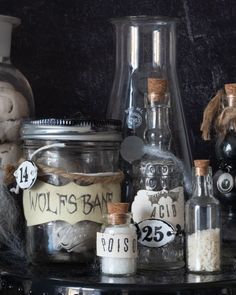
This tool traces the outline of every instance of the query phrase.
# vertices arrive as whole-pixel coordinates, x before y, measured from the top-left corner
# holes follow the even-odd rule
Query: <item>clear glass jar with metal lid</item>
[[[78,120],[46,119],[27,122],[22,127],[22,138],[24,142],[24,151],[25,157],[33,162],[37,168],[37,178],[32,187],[24,190],[23,195],[23,206],[27,227],[26,242],[27,252],[32,263],[47,263],[74,262],[82,264],[91,263],[95,257],[96,232],[100,229],[102,222],[102,217],[107,211],[107,202],[120,202],[120,184],[123,176],[118,167],[120,140],[121,142],[120,122],[115,120],[96,121],[92,120]]]

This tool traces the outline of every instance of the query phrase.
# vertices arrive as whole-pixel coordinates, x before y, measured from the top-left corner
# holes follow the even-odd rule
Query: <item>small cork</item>
[[[121,224],[125,223],[126,219],[126,215],[128,212],[129,207],[129,203],[114,203],[111,202],[107,203],[108,214],[110,215],[109,218],[110,218],[109,221],[111,224]]]
[[[167,80],[155,78],[148,78],[148,100],[151,102],[160,101],[164,98],[167,88]]]
[[[209,160],[194,160],[194,165],[196,169],[196,175],[199,176],[206,176],[208,174],[208,170],[210,162]]]
[[[226,96],[236,96],[236,83],[229,83],[231,84],[226,84],[224,85],[226,94],[228,95]]]

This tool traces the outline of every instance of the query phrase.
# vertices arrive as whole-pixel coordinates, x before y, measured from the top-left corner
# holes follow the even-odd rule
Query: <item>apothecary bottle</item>
[[[100,258],[100,269],[102,274],[113,276],[128,276],[136,274],[137,264],[137,231],[135,226],[132,221],[132,214],[128,212],[129,204],[127,203],[108,203],[108,213],[105,222],[102,227],[101,232],[97,233],[97,254]]]
[[[103,215],[107,213],[107,202],[119,202],[121,195],[120,186],[123,176],[118,167],[120,140],[121,142],[120,122],[113,120],[81,120],[59,119],[45,119],[25,122],[22,131],[22,138],[24,142],[24,150],[25,158],[35,163],[38,170],[38,175],[34,184],[23,191],[23,204],[26,223],[26,243],[27,251],[30,261],[34,264],[67,263],[92,264],[96,256],[96,232],[100,230],[103,220]],[[28,179],[25,168],[23,170],[22,179]]]
[[[194,188],[192,197],[187,201],[185,210],[186,216],[186,250],[187,268],[189,272],[204,273],[218,272],[221,268],[221,224],[220,205],[218,200],[214,198],[212,188],[212,175],[208,160],[194,160]]]
[[[12,29],[18,26],[21,22],[19,18],[8,16],[0,15],[0,158],[2,167],[7,165],[16,163],[22,155],[22,151],[20,143],[20,128],[22,120],[34,116],[34,102],[31,88],[28,82],[22,73],[11,64],[10,55]]]
[[[147,81],[149,77],[168,80],[168,90],[170,94],[170,101],[172,115],[170,122],[172,133],[172,148],[174,147],[176,155],[182,160],[186,170],[186,180],[191,173],[191,151],[185,119],[179,87],[176,65],[176,33],[177,19],[158,16],[130,16],[126,17],[112,19],[111,21],[115,28],[116,44],[116,64],[113,85],[107,110],[107,118],[120,119],[122,122],[123,143],[121,147],[121,153],[124,160],[121,162],[123,171],[125,172],[125,185],[122,190],[127,202],[132,202],[134,194],[132,184],[133,180],[132,169],[132,162],[141,158],[140,143],[143,139],[143,135],[146,128],[146,121],[145,117],[146,109],[146,104],[144,98],[147,92]]]
[[[168,81],[162,79],[148,78],[147,109],[147,115],[146,120],[147,128],[145,134],[145,154],[141,160],[133,163],[134,186],[136,194],[132,206],[133,217],[139,228],[138,242],[139,252],[139,260],[138,267],[144,269],[176,269],[184,266],[184,239],[182,233],[184,229],[184,203],[183,180],[183,166],[180,160],[176,156],[171,149],[171,142],[172,136],[171,129],[169,125],[169,104]]]
[[[216,156],[219,168],[215,173],[213,177],[214,196],[220,201],[222,210],[222,258],[225,264],[231,265],[234,263],[232,259],[236,252],[236,237],[234,233],[236,232],[236,186],[235,182],[236,172],[236,127],[235,123],[236,119],[236,83],[231,83],[229,84],[225,84],[221,99],[222,112],[220,113],[218,122],[221,128],[220,132],[216,134]]]

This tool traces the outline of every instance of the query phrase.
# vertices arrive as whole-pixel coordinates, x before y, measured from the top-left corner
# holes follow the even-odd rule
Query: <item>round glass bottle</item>
[[[106,217],[106,221],[103,225],[100,233],[97,233],[97,255],[100,256],[100,267],[102,274],[114,276],[127,276],[132,275],[136,273],[137,263],[137,236],[136,229],[135,225],[131,221],[132,215],[128,211],[129,203],[108,203],[108,214]]]
[[[12,29],[20,24],[20,19],[15,17],[0,15],[0,131],[0,157],[2,166],[9,164],[15,164],[21,156],[21,149],[19,145],[20,137],[20,126],[23,119],[31,117],[34,115],[34,102],[31,88],[28,82],[21,72],[12,65],[10,59],[11,39]]]
[[[24,151],[26,159],[32,160],[38,168],[38,176],[34,185],[30,188],[23,191],[23,202],[24,212],[27,224],[26,233],[26,241],[27,251],[31,262],[35,264],[60,263],[75,263],[85,264],[93,262],[95,256],[96,232],[100,230],[104,215],[107,211],[107,202],[120,202],[120,183],[122,179],[122,175],[118,168],[119,150],[121,138],[120,129],[120,123],[116,121],[74,120],[47,119],[33,121],[23,124],[22,137],[24,141]],[[24,174],[23,178],[28,176]]]
[[[195,160],[194,163],[195,166],[194,171],[194,188],[192,197],[187,201],[185,210],[186,216],[186,238],[187,250],[186,248],[187,256],[187,268],[189,272],[204,273],[218,272],[221,267],[221,221],[219,201],[213,197],[211,168],[209,166],[209,160]]]

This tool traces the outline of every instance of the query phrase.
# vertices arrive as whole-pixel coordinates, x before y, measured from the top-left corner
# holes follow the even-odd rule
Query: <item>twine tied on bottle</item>
[[[36,164],[38,168],[38,177],[40,177],[50,175],[55,175],[71,181],[75,181],[79,184],[84,185],[89,185],[99,183],[107,184],[110,183],[120,183],[124,180],[124,175],[122,171],[114,172],[109,172],[89,174],[85,173],[71,173],[67,172],[62,168],[56,168],[47,166],[36,162]],[[4,183],[8,185],[15,182],[15,178],[13,174],[16,169],[16,167],[12,165],[6,165],[5,170]],[[22,158],[19,162],[19,164],[26,160]]]
[[[236,82],[231,84],[225,84],[223,89],[219,90],[216,94],[210,101],[204,111],[202,125],[201,123],[202,138],[205,140],[211,140],[211,130],[214,129],[215,133],[220,137],[224,138],[228,131],[231,130],[236,131]]]
[[[65,169],[58,167],[54,167],[48,166],[44,164],[39,163],[39,161],[35,160],[34,161],[38,169],[38,177],[54,175],[70,181],[76,181],[77,184],[82,185],[88,185],[100,183],[104,184],[115,183],[120,183],[124,180],[124,175],[122,171],[112,172],[88,173],[67,172]],[[10,165],[6,165],[5,168],[4,183],[8,185],[14,183],[15,181],[14,173],[17,167]],[[39,152],[43,150],[57,146],[66,146],[63,144],[56,144],[48,145],[41,148],[37,150],[31,155],[30,160],[32,160],[35,155]],[[26,160],[27,159],[19,159],[18,166]]]

